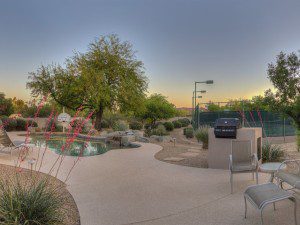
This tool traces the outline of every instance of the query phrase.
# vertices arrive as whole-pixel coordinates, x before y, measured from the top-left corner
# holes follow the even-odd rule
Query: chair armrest
[[[231,153],[229,156],[229,169],[231,172],[233,163],[232,157]]]
[[[258,158],[256,153],[253,153],[252,158],[252,165],[253,163],[256,167],[257,169],[258,167]]]
[[[288,165],[288,163],[295,162],[296,162],[297,166],[298,164],[298,169],[300,172],[300,167],[299,162],[300,164],[300,159],[292,159],[290,160],[286,160],[281,163],[276,172],[278,173],[284,166],[284,165]]]

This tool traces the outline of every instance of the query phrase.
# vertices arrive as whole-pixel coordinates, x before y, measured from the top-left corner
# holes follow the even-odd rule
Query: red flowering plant
[[[6,180],[0,181],[0,193],[7,197],[7,201],[0,201],[0,220],[5,223],[10,224],[13,218],[19,224],[23,224],[34,219],[38,218],[39,224],[62,224],[64,219],[65,210],[64,209],[65,196],[59,195],[61,186],[53,186],[52,180],[52,176],[56,177],[60,175],[60,179],[66,182],[70,177],[71,173],[79,162],[83,155],[84,150],[88,147],[88,142],[95,124],[93,123],[90,130],[87,132],[86,141],[82,146],[78,154],[69,165],[63,166],[67,152],[72,150],[72,145],[81,133],[84,126],[89,123],[94,112],[90,112],[85,118],[78,120],[78,116],[82,111],[82,106],[77,110],[70,122],[66,133],[63,145],[61,146],[60,153],[53,161],[53,157],[48,158],[47,154],[50,144],[55,135],[56,123],[59,114],[53,109],[47,119],[45,124],[46,128],[42,136],[44,139],[44,145],[39,145],[30,151],[28,147],[30,144],[32,135],[30,128],[33,122],[37,120],[40,111],[47,99],[45,96],[38,105],[34,118],[26,123],[26,128],[25,143],[20,149],[17,157],[16,170],[16,181],[11,182]],[[29,171],[31,175],[27,177],[28,171],[23,169],[26,161],[33,163]],[[31,197],[28,195],[36,195],[37,199],[34,204],[27,204]],[[36,207],[41,202],[45,202],[45,196],[47,196],[47,205],[43,204],[44,208]],[[18,202],[18,204],[10,209],[8,206],[11,201]],[[42,180],[39,178],[40,171],[46,172]],[[0,124],[1,129],[5,128],[9,121]],[[16,215],[12,218],[7,216],[3,216],[2,212],[8,212],[4,215]],[[62,174],[59,173],[62,168],[66,171]],[[22,208],[18,208],[19,205],[26,206]],[[33,215],[26,213],[34,211]],[[23,181],[26,175],[26,182]],[[47,157],[47,167],[45,164]],[[53,162],[50,161],[52,158]]]

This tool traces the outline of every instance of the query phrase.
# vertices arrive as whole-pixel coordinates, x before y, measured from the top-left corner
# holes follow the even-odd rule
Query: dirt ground
[[[193,167],[206,168],[208,167],[207,158],[208,154],[208,150],[202,148],[202,144],[197,142],[196,138],[188,139],[183,135],[183,128],[179,129],[176,129],[170,132],[170,136],[176,138],[176,143],[170,142],[154,142],[157,144],[162,146],[163,148],[161,151],[155,154],[155,158],[162,161],[174,164]],[[278,137],[264,138],[262,142],[267,142],[278,145],[284,150],[286,154],[286,158],[291,159],[300,158],[300,154],[297,150],[296,145],[296,136],[289,136],[287,137]]]

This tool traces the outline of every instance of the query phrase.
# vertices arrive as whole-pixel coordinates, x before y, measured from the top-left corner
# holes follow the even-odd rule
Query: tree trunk
[[[95,129],[99,131],[101,130],[101,125],[103,113],[103,107],[100,106],[98,112],[97,110],[96,114]]]

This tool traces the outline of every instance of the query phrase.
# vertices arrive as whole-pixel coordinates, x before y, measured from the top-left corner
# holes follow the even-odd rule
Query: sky
[[[121,39],[131,42],[139,60],[144,62],[146,75],[149,80],[149,93],[160,93],[168,97],[170,101],[179,107],[191,107],[194,82],[210,79],[214,80],[214,85],[198,85],[198,89],[207,90],[200,102],[217,101],[224,101],[236,98],[249,98],[254,95],[263,94],[264,90],[272,87],[267,77],[267,71],[268,63],[275,61],[277,55],[280,51],[289,52],[297,52],[300,48],[300,0],[253,0],[249,1],[241,0],[114,0],[107,1],[85,0],[53,0],[49,1],[41,0],[0,0],[0,92],[4,92],[9,97],[16,97],[26,100],[30,100],[30,91],[25,88],[29,72],[34,71],[41,65],[56,63],[63,64],[65,59],[72,55],[74,51],[85,52],[89,43],[101,35],[118,34]]]

